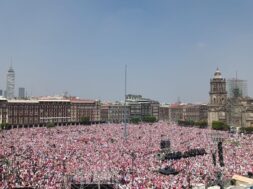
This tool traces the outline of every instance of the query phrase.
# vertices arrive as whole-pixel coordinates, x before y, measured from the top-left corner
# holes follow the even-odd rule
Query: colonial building
[[[210,83],[210,98],[208,106],[208,125],[211,126],[214,121],[222,121],[230,126],[237,127],[248,127],[253,126],[253,99],[249,97],[245,97],[241,91],[240,93],[240,83],[237,85],[235,80],[235,85],[233,85],[233,89],[230,89],[231,94],[227,98],[226,83],[226,79],[222,78],[219,70],[217,69],[215,73],[213,78]],[[238,80],[239,82],[242,80]]]
[[[102,103],[101,108],[101,112],[100,113],[101,117],[101,121],[104,122],[108,123],[109,121],[109,109],[110,103]]]
[[[226,122],[229,126],[240,127],[252,127],[253,125],[253,99],[249,97],[235,97],[233,98],[229,98],[226,105],[226,111],[227,109],[226,116]]]
[[[122,103],[106,103],[102,105],[101,110],[101,121],[105,122],[114,123],[118,123],[129,122],[129,114],[130,110],[129,106],[126,106]]]
[[[178,104],[173,104],[169,106],[169,121],[172,122],[179,122],[177,121],[182,120],[186,121],[189,120],[197,122],[198,121],[207,121],[208,107],[206,104],[180,104],[176,103]]]
[[[31,125],[38,124],[40,121],[40,117],[39,112],[40,114],[40,108],[39,103],[38,101],[30,100],[8,100],[7,107],[8,116],[8,120],[7,123],[11,125],[22,125],[20,126],[27,125]]]
[[[61,124],[65,124],[71,121],[71,109],[70,100],[56,99],[41,99],[40,101],[39,99],[40,113],[40,123],[43,124],[50,122]]]
[[[226,81],[226,79],[222,77],[221,73],[218,68],[217,69],[214,75],[214,79],[213,77],[210,81],[209,103],[208,106],[208,125],[211,126],[213,121],[221,121],[225,122],[226,120],[226,111],[225,107],[227,100]]]
[[[48,122],[52,122],[58,125],[79,124],[82,118],[86,118],[88,117],[91,122],[101,122],[101,116],[100,114],[101,110],[101,106],[100,101],[94,100],[83,100],[75,98],[71,98],[67,99],[63,97],[41,97],[31,100],[8,100],[4,98],[0,98],[0,124],[5,123],[15,127],[22,126],[45,126]]]
[[[4,124],[8,122],[7,109],[7,100],[3,98],[0,97],[0,124]]]
[[[94,100],[86,100],[74,98],[73,97],[70,101],[71,103],[71,122],[80,122],[82,118],[90,118],[88,119],[92,122],[99,122],[101,117],[100,113],[101,106],[100,101]]]
[[[163,105],[162,104],[159,108],[159,120],[165,121],[169,121],[169,117],[170,119],[169,114],[169,105],[167,104]]]
[[[206,104],[188,104],[190,105],[185,105],[183,108],[183,120],[191,120],[196,122],[199,121],[207,121],[208,108]]]
[[[169,107],[169,120],[171,123],[175,123],[179,121],[179,120],[183,120],[183,107],[184,105],[176,103],[177,104],[171,104]]]

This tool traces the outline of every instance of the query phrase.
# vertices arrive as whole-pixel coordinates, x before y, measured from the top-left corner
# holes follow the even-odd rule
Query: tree
[[[202,120],[200,121],[195,122],[195,125],[199,127],[200,128],[207,128],[208,125],[207,122],[208,121]]]
[[[217,130],[221,130],[225,131],[229,130],[229,126],[224,123],[225,122],[219,121],[213,121],[212,124],[212,129]]]
[[[141,121],[139,117],[135,117],[131,118],[131,123],[135,124],[139,124],[140,120]]]
[[[242,127],[241,129],[240,127],[240,132],[246,133],[247,134],[253,134],[253,127]]]
[[[196,123],[192,120],[178,120],[178,125],[183,126],[189,127],[193,127],[195,124]]]
[[[88,117],[81,117],[80,122],[82,125],[89,125],[90,123],[90,118]]]
[[[0,125],[0,129],[3,130],[7,130],[11,128],[11,126],[7,123],[1,123]]]
[[[47,128],[51,128],[55,127],[55,123],[51,122],[48,122],[46,125]]]
[[[143,122],[152,123],[156,122],[157,121],[156,117],[152,116],[144,116],[142,120]]]

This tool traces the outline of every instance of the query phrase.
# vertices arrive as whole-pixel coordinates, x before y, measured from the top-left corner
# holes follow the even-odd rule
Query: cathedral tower
[[[221,72],[220,72],[218,68],[217,69],[214,75],[214,76],[215,77],[210,80],[210,90],[209,95],[210,97],[208,107],[208,125],[211,126],[213,121],[226,121],[225,105],[226,105],[227,98],[226,83],[226,79],[222,78]]]

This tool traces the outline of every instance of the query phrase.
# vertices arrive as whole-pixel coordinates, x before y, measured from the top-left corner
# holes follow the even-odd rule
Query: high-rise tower
[[[12,67],[11,65],[10,67],[7,74],[7,78],[6,91],[6,95],[7,99],[11,99],[14,98],[15,92],[14,94],[15,86],[15,73],[13,68]]]
[[[226,79],[222,78],[221,72],[220,72],[218,68],[217,69],[214,75],[214,76],[215,77],[210,80],[210,90],[209,94],[210,98],[208,106],[208,125],[211,126],[213,121],[224,121],[226,120],[226,116],[225,109],[227,98],[226,83]]]
[[[19,91],[18,96],[19,99],[24,99],[25,97],[25,88],[21,87],[20,87],[18,91]]]

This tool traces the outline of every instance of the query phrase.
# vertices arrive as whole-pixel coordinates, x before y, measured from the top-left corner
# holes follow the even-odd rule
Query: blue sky
[[[211,0],[207,1],[199,0],[160,0],[156,1],[146,0],[107,0],[103,1],[89,0],[11,0],[0,0],[0,89],[5,88],[6,78],[6,73],[10,64],[10,56],[13,60],[13,66],[16,72],[16,87],[25,87],[30,95],[55,95],[67,90],[70,94],[86,98],[108,100],[121,100],[124,96],[124,65],[128,64],[128,93],[140,94],[144,96],[164,102],[175,102],[179,96],[182,101],[191,102],[208,102],[209,82],[218,65],[225,78],[233,78],[237,70],[239,78],[248,80],[248,94],[253,97],[253,76],[252,72],[253,68],[253,1],[248,0]]]

